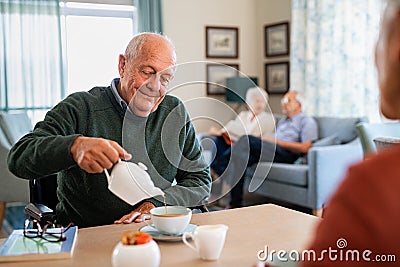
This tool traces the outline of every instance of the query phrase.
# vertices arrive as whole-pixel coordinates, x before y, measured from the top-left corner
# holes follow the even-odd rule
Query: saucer
[[[180,234],[174,235],[170,235],[161,233],[155,228],[151,226],[144,226],[139,229],[140,232],[145,232],[152,236],[154,240],[162,241],[166,241],[173,242],[180,241],[182,240],[182,236],[184,232],[186,232],[193,233],[194,231],[197,227],[198,226],[194,224],[190,224],[184,229],[183,233]]]

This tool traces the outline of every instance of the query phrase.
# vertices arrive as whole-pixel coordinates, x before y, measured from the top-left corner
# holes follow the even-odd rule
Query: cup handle
[[[151,225],[148,221],[148,220],[150,217],[150,215],[148,214],[141,214],[140,219],[141,217],[142,223],[143,221],[146,225],[154,228],[153,225]]]
[[[198,251],[197,247],[196,247],[191,244],[190,243],[187,239],[188,237],[192,239],[192,240],[194,239],[193,234],[188,232],[184,232],[182,236],[183,243],[195,251],[198,252]]]

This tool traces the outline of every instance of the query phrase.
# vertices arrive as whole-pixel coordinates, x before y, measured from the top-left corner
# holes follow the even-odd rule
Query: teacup
[[[185,232],[182,237],[183,242],[192,249],[196,251],[199,255],[201,259],[208,260],[215,260],[219,259],[221,253],[225,242],[226,233],[228,229],[228,226],[223,224],[218,224],[216,225],[203,225],[197,227],[193,234],[188,232]],[[187,240],[189,238],[193,239],[194,245],[193,245]]]
[[[178,235],[183,232],[190,222],[192,214],[192,211],[188,208],[181,206],[163,206],[161,207],[157,207],[150,210],[150,215],[152,223],[153,224],[149,224],[145,219],[146,224],[157,229],[161,233],[171,235]]]

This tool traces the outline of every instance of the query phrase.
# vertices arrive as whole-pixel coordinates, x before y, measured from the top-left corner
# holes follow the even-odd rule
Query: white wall
[[[289,56],[278,57],[268,58],[265,57],[264,38],[264,26],[268,24],[272,24],[287,21],[289,21],[289,27],[290,29],[291,13],[291,0],[256,0],[257,10],[256,16],[257,20],[257,31],[258,29],[257,38],[257,42],[260,46],[257,53],[260,55],[258,64],[260,67],[260,75],[261,85],[265,88],[265,63],[279,62],[284,61],[290,61]],[[269,95],[270,103],[270,107],[273,112],[277,113],[281,113],[280,100],[283,95],[277,94],[279,95]]]
[[[201,101],[192,99],[206,97],[206,65],[205,61],[213,61],[230,64],[239,64],[240,69],[245,75],[258,77],[260,86],[264,88],[264,64],[267,60],[264,55],[264,24],[290,20],[290,0],[167,0],[163,0],[164,33],[171,38],[177,49],[179,64],[186,63],[182,66],[178,66],[178,74],[174,82],[171,86],[173,88],[172,94],[176,95],[184,101],[194,121],[197,131],[207,131],[213,123],[210,119],[203,119],[210,117],[224,123],[233,117],[233,113],[229,113],[221,106],[203,99]],[[223,26],[239,28],[239,59],[208,59],[205,55],[205,26]],[[270,96],[271,102],[271,108],[275,113],[280,111],[279,102],[280,96]],[[223,97],[215,99],[223,101]],[[185,82],[191,84],[182,86]],[[173,87],[179,85],[177,89]],[[273,59],[282,60],[281,58]]]

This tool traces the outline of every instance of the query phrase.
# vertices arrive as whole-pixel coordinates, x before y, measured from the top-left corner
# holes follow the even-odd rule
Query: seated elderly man
[[[113,79],[109,87],[96,87],[86,92],[78,92],[67,97],[46,114],[45,119],[37,124],[32,132],[21,138],[10,151],[8,161],[9,170],[17,176],[27,179],[32,179],[58,173],[58,186],[57,190],[58,202],[56,212],[58,221],[65,225],[71,222],[80,227],[85,227],[106,224],[139,222],[142,213],[147,214],[153,207],[163,205],[163,198],[150,197],[134,205],[130,205],[119,198],[108,189],[107,179],[103,171],[110,168],[121,159],[144,163],[155,185],[163,190],[168,204],[187,206],[198,206],[209,196],[211,184],[208,167],[201,154],[194,127],[182,102],[175,97],[167,94],[167,89],[170,81],[173,77],[176,64],[176,55],[174,46],[166,37],[153,33],[142,33],[133,37],[126,49],[125,54],[119,55],[118,68],[120,78]]]
[[[244,177],[244,173],[246,168],[259,161],[289,163],[293,163],[303,154],[307,153],[311,147],[313,142],[318,139],[318,130],[316,121],[302,112],[303,100],[298,91],[290,91],[284,95],[281,103],[283,112],[287,117],[280,120],[277,125],[274,137],[264,137],[261,139],[254,136],[242,136],[232,147],[231,151],[227,151],[211,165],[212,171],[212,175],[219,175],[222,180],[231,185],[234,186],[230,193],[230,199],[229,208],[242,207]]]

